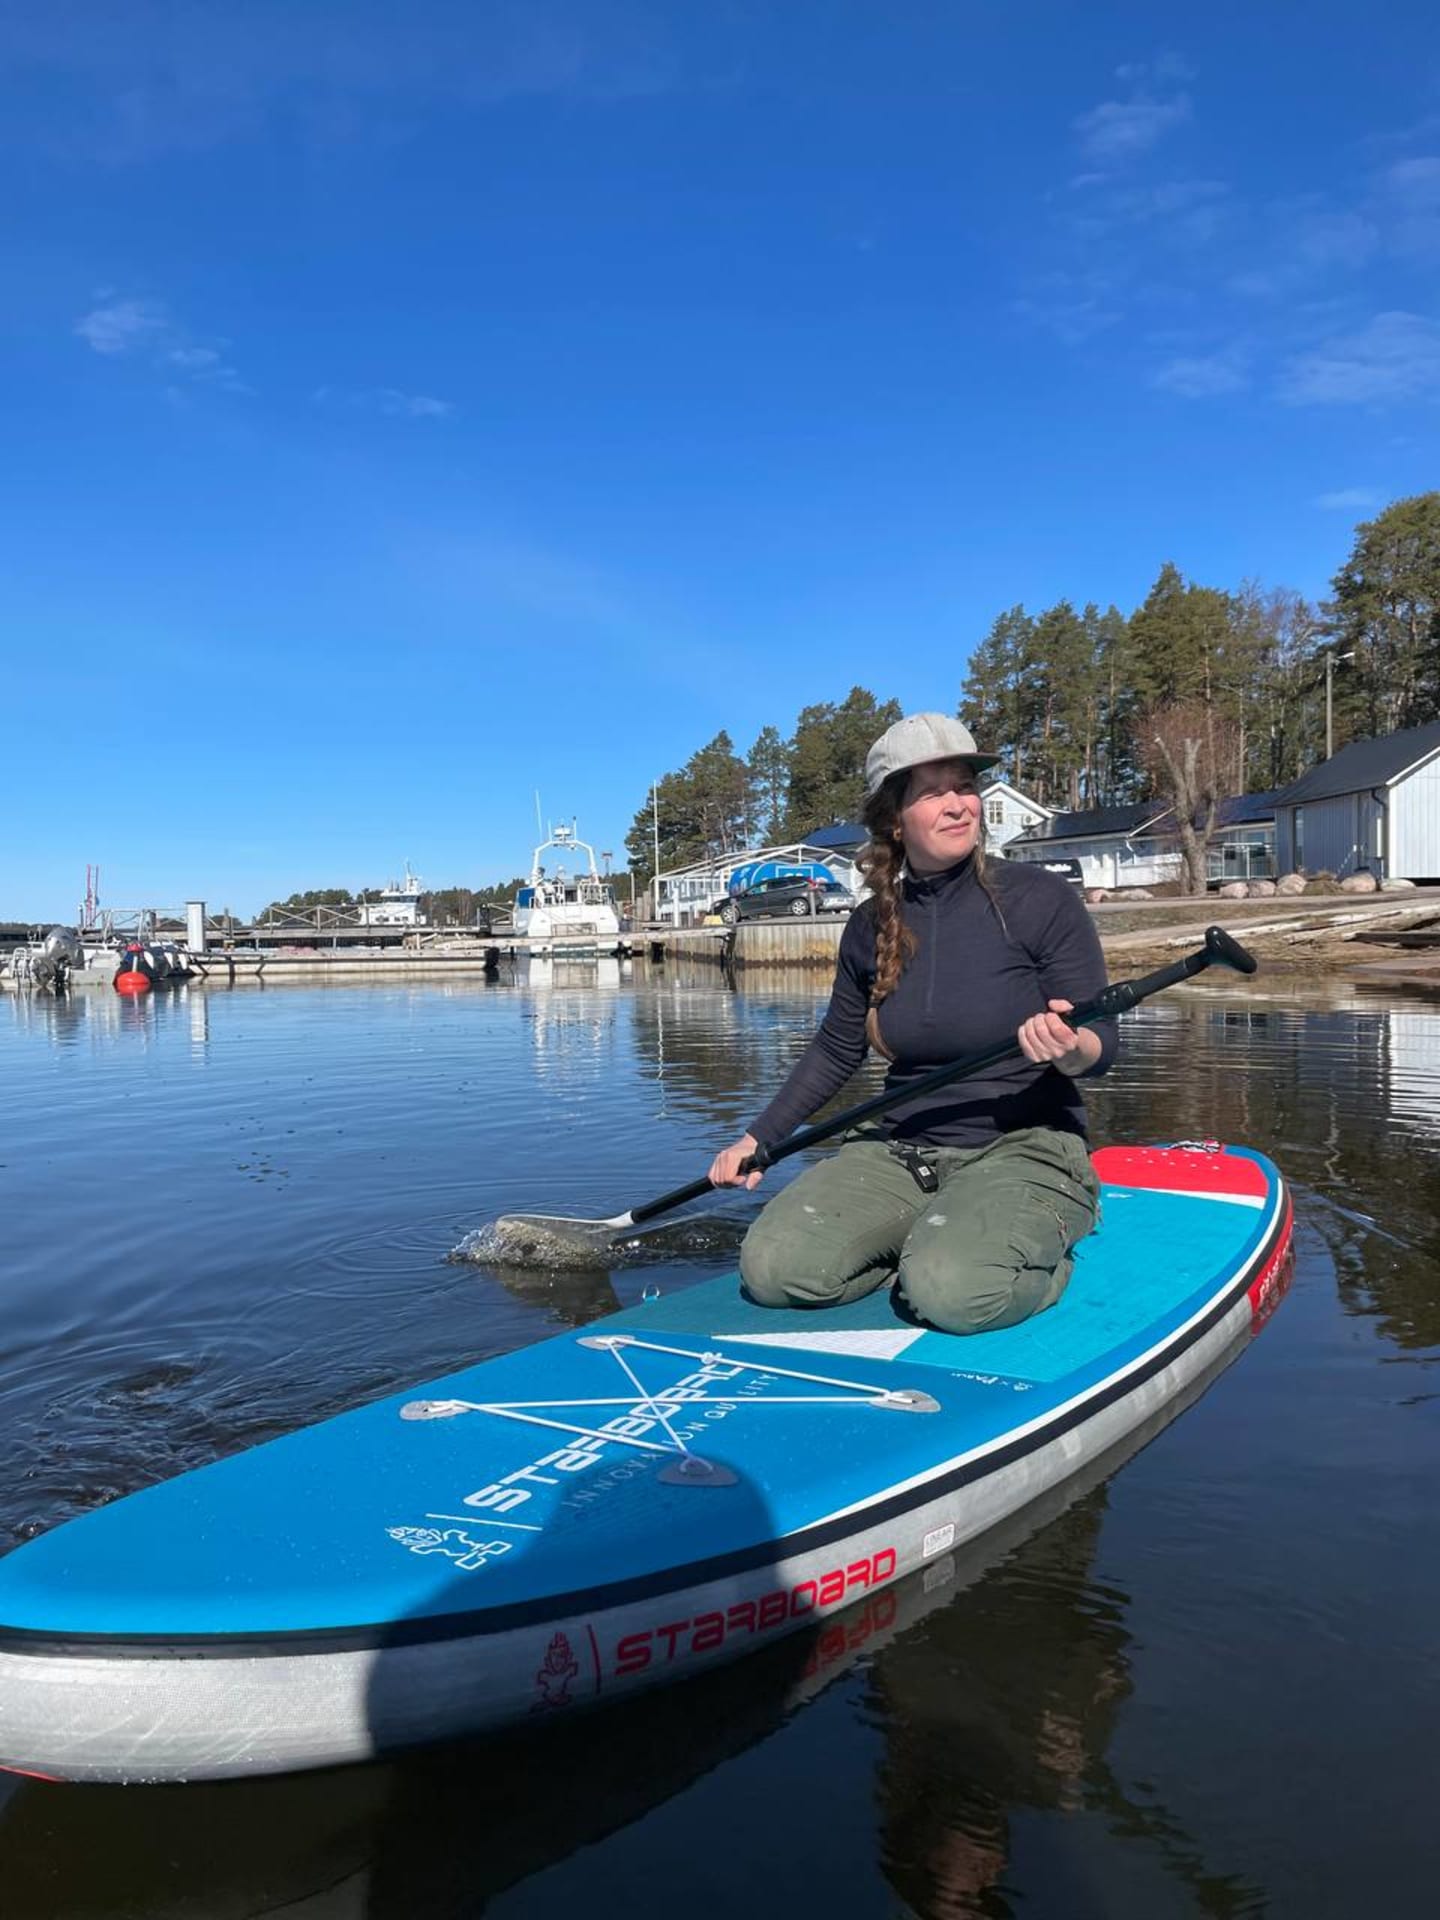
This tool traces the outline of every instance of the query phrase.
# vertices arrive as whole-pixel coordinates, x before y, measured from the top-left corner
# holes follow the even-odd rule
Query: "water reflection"
[[[187,1028],[194,1051],[203,1052],[209,1037],[209,1006],[207,990],[196,984],[183,982],[134,996],[117,994],[109,987],[90,986],[63,993],[0,993],[0,1027],[7,1022],[15,1033],[44,1037],[59,1048],[86,1044],[104,1046],[124,1038],[147,1046],[161,1033]]]
[[[1131,1693],[1127,1595],[1096,1580],[1093,1563],[1105,1516],[1104,1479],[1175,1417],[1173,1407],[1066,1489],[1052,1493],[979,1543],[742,1663],[604,1712],[380,1765],[287,1779],[146,1789],[22,1786],[0,1803],[0,1866],[14,1920],[220,1920],[313,1912],[327,1920],[454,1920],[488,1911],[571,1916],[579,1903],[612,1912],[592,1849],[705,1779],[710,1794],[739,1793],[734,1814],[752,1831],[767,1815],[744,1799],[739,1761],[770,1741],[780,1776],[812,1764],[799,1712],[836,1689],[880,1737],[876,1829],[816,1827],[800,1786],[769,1815],[790,1822],[792,1872],[855,1889],[879,1871],[906,1911],[927,1915],[1010,1914],[1000,1894],[1012,1857],[1012,1828],[1029,1815],[1093,1807],[1131,1829],[1208,1916],[1255,1910],[1241,1881],[1205,1870],[1199,1846],[1152,1796],[1126,1790],[1106,1759],[1118,1710]],[[768,1883],[751,1884],[744,1904],[757,1916],[815,1910],[789,1897],[780,1860]],[[706,1901],[703,1880],[688,1882],[687,1910],[703,1917],[734,1912],[734,1884],[722,1873],[723,1894]]]
[[[289,1899],[317,1920],[620,1910],[642,1885],[685,1886],[688,1912],[765,1911],[871,1913],[1215,1914],[1429,1909],[1428,1730],[1440,1708],[1433,1625],[1440,1598],[1434,1369],[1440,1340],[1440,1008],[1320,980],[1291,995],[1209,979],[1152,1001],[1126,1021],[1122,1064],[1088,1095],[1097,1140],[1225,1137],[1262,1148],[1297,1190],[1301,1268],[1294,1294],[1252,1354],[1123,1477],[933,1614],[859,1617],[842,1637],[716,1679],[595,1724],[333,1777],[158,1793],[0,1786],[0,1870],[5,1918],[273,1914]],[[556,962],[545,979],[259,993],[188,988],[132,1003],[110,994],[0,998],[0,1062],[12,1120],[0,1156],[7,1267],[0,1354],[0,1542],[247,1441],[552,1332],[732,1265],[738,1233],[796,1162],[647,1240],[647,1263],[577,1277],[458,1268],[445,1258],[466,1231],[509,1210],[605,1217],[691,1178],[768,1100],[820,1017],[821,990],[725,989],[714,975],[567,979]],[[1314,1820],[1338,1779],[1365,1778],[1370,1800],[1359,1826]]]
[[[1151,1855],[1159,1883],[1189,1895],[1181,1910],[1220,1917],[1262,1912],[1262,1891],[1240,1874],[1215,1871],[1200,1843],[1151,1791],[1126,1784],[1108,1757],[1113,1735],[1133,1685],[1127,1596],[1097,1578],[1094,1570],[1107,1508],[1103,1491],[1056,1520],[993,1576],[886,1648],[876,1661],[866,1707],[887,1736],[876,1780],[881,1812],[880,1851],[883,1870],[910,1913],[929,1916],[1009,1915],[1020,1910],[1005,1897],[1021,1862],[1017,1836],[1031,1816],[1061,1816],[1046,1864],[1046,1911],[1069,1914],[1105,1911],[1094,1895],[1095,1864],[1083,1858],[1094,1839],[1074,1817],[1092,1814]]]
[[[1214,1137],[1257,1145],[1281,1165],[1334,1254],[1346,1309],[1379,1317],[1388,1336],[1406,1347],[1440,1345],[1440,1069],[1440,1015],[1429,1002],[1377,1008],[1372,1001],[1336,992],[1340,1004],[1258,1005],[1253,997],[1208,998],[1198,990],[1143,1009],[1128,1026],[1124,1067],[1088,1093],[1098,1138]]]

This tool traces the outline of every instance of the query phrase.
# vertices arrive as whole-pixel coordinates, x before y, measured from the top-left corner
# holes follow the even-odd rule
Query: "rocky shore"
[[[1207,924],[1222,924],[1259,958],[1268,974],[1277,970],[1300,974],[1341,972],[1358,980],[1440,989],[1440,890],[1440,886],[1387,891],[1279,892],[1241,899],[1211,896],[1140,900],[1116,895],[1090,905],[1113,978],[1165,964],[1194,944]]]

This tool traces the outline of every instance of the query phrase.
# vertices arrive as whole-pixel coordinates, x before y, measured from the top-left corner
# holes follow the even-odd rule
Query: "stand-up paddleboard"
[[[1072,1282],[1056,1307],[1016,1328],[960,1339],[906,1323],[886,1292],[824,1314],[779,1313],[750,1306],[732,1278],[714,1281],[383,1400],[115,1502],[0,1559],[0,1765],[67,1779],[174,1780],[316,1767],[607,1700],[741,1654],[872,1593],[981,1533],[1081,1470],[1188,1388],[1274,1306],[1287,1283],[1292,1211],[1281,1175],[1258,1153],[1199,1144],[1099,1152],[1103,1221],[1078,1250]]]

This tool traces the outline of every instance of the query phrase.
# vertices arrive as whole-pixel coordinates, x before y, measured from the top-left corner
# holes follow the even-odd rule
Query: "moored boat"
[[[534,850],[528,884],[518,890],[513,911],[513,928],[531,953],[547,954],[557,941],[572,952],[586,946],[594,952],[613,953],[619,948],[621,929],[611,884],[598,870],[593,846],[578,840],[574,827],[553,826],[549,837]],[[586,863],[573,873],[568,864],[576,853],[586,856]],[[560,859],[548,872],[543,857],[553,849]]]

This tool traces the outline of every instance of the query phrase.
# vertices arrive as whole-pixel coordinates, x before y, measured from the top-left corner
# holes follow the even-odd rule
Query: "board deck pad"
[[[974,1451],[1001,1444],[1149,1354],[1202,1313],[1276,1236],[1284,1189],[1270,1163],[1241,1149],[1105,1150],[1095,1161],[1103,1183],[1101,1225],[1079,1247],[1069,1288],[1055,1307],[1018,1327],[959,1339],[904,1322],[887,1288],[845,1308],[801,1315],[751,1305],[732,1274],[381,1400],[115,1502],[37,1539],[0,1562],[0,1634],[199,1641],[230,1636],[303,1636],[484,1615],[498,1625],[548,1616],[565,1597],[623,1582],[660,1587],[674,1569],[762,1559],[780,1542]]]

